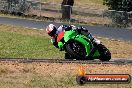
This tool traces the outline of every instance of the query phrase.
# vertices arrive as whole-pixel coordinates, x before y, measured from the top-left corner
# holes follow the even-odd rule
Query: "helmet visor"
[[[53,36],[56,34],[56,29],[55,28],[50,32],[47,34],[52,37]]]

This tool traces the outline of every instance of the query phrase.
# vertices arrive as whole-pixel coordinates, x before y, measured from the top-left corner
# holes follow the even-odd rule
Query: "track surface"
[[[116,60],[112,60],[108,62],[102,62],[98,60],[82,60],[84,61],[80,60],[72,60],[58,59],[35,59],[27,58],[29,59],[25,58],[0,58],[1,63],[2,61],[11,62],[27,63],[37,62],[50,63],[73,63],[88,64],[132,64],[132,59],[128,59],[124,60],[125,59]]]
[[[132,41],[132,30],[126,29],[121,29],[115,28],[117,29],[113,28],[101,27],[97,26],[99,27],[95,26],[90,26],[84,25],[84,27],[86,27],[93,35],[98,36],[111,38],[119,40],[127,40]],[[5,24],[10,24],[15,25],[22,26],[30,28],[41,29],[45,28],[48,24],[52,23],[58,26],[64,24],[62,23],[46,22],[42,21],[28,20],[24,19],[14,18],[0,17],[0,23]],[[76,26],[78,26],[77,24]]]

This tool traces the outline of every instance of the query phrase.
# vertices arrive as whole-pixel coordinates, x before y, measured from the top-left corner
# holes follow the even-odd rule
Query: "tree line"
[[[104,0],[104,5],[107,5],[109,9],[110,10],[123,11],[129,12],[132,11],[132,0]]]

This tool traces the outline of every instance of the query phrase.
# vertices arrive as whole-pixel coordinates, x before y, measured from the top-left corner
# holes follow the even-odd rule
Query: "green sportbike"
[[[111,54],[109,50],[102,44],[100,43],[101,44],[97,44],[94,42],[93,41],[90,37],[88,37],[89,35],[92,36],[89,32],[89,34],[87,34],[84,32],[83,32],[76,30],[66,30],[64,31],[59,33],[57,38],[58,46],[61,51],[65,51],[66,52],[65,55],[65,59],[69,59],[84,60],[91,60],[98,59],[102,61],[109,61],[111,58]]]

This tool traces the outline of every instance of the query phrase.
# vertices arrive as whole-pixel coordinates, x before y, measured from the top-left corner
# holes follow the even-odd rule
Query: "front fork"
[[[91,59],[93,59],[94,56],[99,57],[100,56],[99,52],[97,53],[96,53],[98,49],[97,47],[99,46],[95,43],[92,43],[92,48],[88,56],[86,56],[86,58]],[[95,54],[96,54],[96,55],[95,56]]]

